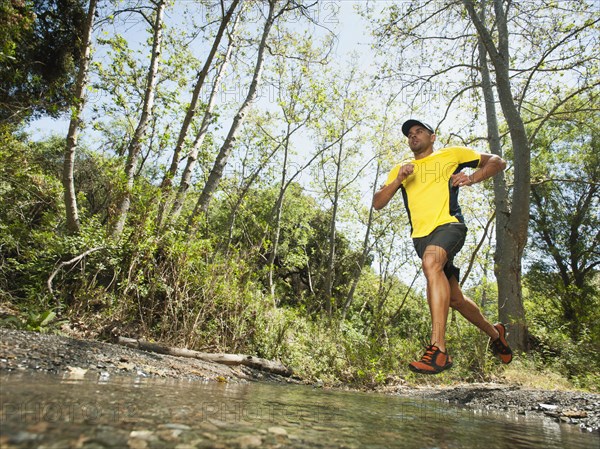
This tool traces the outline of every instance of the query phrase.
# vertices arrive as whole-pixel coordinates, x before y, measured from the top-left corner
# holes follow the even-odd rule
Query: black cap
[[[418,120],[412,119],[408,119],[402,126],[402,131],[404,135],[408,137],[408,134],[410,130],[413,126],[417,125],[421,126],[429,131],[433,134],[435,133],[434,129],[429,125]]]

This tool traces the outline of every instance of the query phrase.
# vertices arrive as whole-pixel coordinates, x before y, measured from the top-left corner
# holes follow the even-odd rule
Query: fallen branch
[[[264,359],[248,355],[239,354],[207,353],[186,349],[161,346],[157,344],[135,339],[118,336],[118,343],[122,345],[137,349],[169,355],[181,357],[195,358],[206,361],[228,365],[243,365],[288,377],[292,375],[292,370],[279,362]]]
[[[88,255],[94,252],[105,248],[103,247],[95,247],[97,248],[92,248],[77,256],[70,260],[61,262],[55,270],[51,274],[47,281],[47,287],[51,295],[54,295],[52,284],[54,278],[58,273],[64,266],[74,264],[78,262]]]

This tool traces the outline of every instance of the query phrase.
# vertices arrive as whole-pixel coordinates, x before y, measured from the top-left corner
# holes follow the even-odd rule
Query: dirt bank
[[[141,351],[113,344],[58,336],[5,329],[0,328],[0,373],[27,371],[37,371],[57,374],[96,375],[100,378],[109,378],[115,376],[166,377],[188,379],[241,382],[252,380],[269,380],[301,383],[301,379],[285,378],[269,374],[244,366],[233,367],[194,359],[177,357]],[[421,388],[406,386],[390,386],[377,390],[387,394],[434,399],[473,408],[482,409],[511,411],[518,414],[543,416],[547,419],[569,423],[579,426],[582,430],[600,432],[600,395],[575,391],[556,391],[528,389],[512,385],[490,384],[465,384],[451,387]]]

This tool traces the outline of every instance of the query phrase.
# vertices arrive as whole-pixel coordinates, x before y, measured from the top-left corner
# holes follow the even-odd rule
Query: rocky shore
[[[146,352],[108,343],[77,339],[55,335],[34,333],[0,328],[0,374],[15,372],[44,372],[54,374],[66,374],[73,377],[82,376],[97,376],[105,379],[121,376],[157,377],[225,382],[241,382],[253,380],[263,380],[302,383],[302,379],[281,377],[244,366],[229,366],[192,359]],[[579,426],[583,431],[600,432],[600,394],[596,394],[577,391],[560,391],[527,389],[516,385],[490,384],[465,384],[457,386],[429,388],[393,385],[377,390],[388,394],[395,394],[403,396],[427,398],[479,409],[511,411],[518,414],[540,416],[550,420],[568,423]]]

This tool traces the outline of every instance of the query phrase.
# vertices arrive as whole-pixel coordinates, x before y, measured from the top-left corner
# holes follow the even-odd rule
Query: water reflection
[[[209,383],[141,378],[135,379],[90,379],[86,376],[62,379],[50,376],[11,375],[1,375],[0,447],[20,449],[111,448],[151,449],[240,448],[260,447],[297,448],[581,448],[598,447],[598,435],[582,433],[575,427],[522,416],[466,410],[439,402],[416,398],[408,399],[378,394],[335,391],[290,385],[247,383]]]

